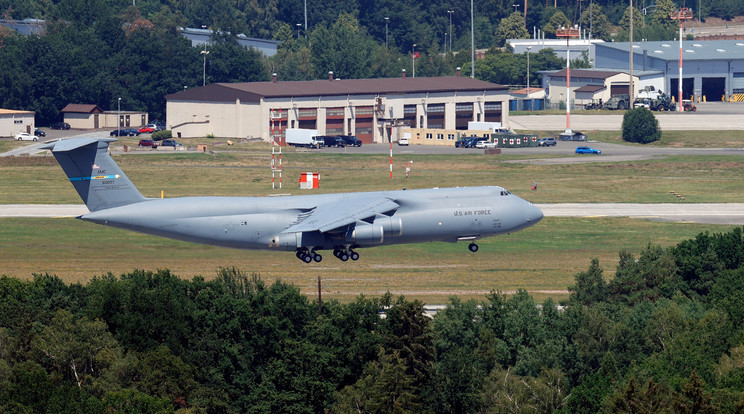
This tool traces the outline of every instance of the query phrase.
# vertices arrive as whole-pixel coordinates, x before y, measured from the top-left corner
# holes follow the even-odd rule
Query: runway
[[[566,203],[562,204],[535,204],[542,210],[545,217],[582,217],[586,218],[609,217],[627,217],[662,221],[685,222],[731,225],[744,225],[744,203],[671,203],[649,204],[627,203]],[[27,218],[56,218],[75,217],[88,213],[88,209],[83,204],[47,205],[9,204],[0,206],[0,218],[22,217]]]

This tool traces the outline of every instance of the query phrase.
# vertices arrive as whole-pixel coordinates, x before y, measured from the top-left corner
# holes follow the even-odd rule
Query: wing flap
[[[352,198],[343,200],[336,203],[331,203],[318,206],[302,221],[284,230],[283,233],[309,232],[314,231],[326,232],[349,224],[395,210],[399,207],[399,204],[388,198],[380,197],[382,198],[362,198],[356,199]]]

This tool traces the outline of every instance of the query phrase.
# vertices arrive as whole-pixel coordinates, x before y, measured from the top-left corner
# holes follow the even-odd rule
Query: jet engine
[[[402,235],[402,224],[400,218],[378,215],[372,223],[359,221],[348,230],[345,238],[349,242],[360,244],[380,244],[384,242],[385,237],[393,237]]]

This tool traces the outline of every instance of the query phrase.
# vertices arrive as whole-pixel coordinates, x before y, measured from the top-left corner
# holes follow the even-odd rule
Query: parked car
[[[316,136],[316,139],[321,140],[322,140],[325,147],[345,147],[346,145],[345,141],[339,136],[334,136],[336,135],[332,136]]]
[[[158,147],[157,143],[150,139],[143,139],[139,141],[138,146],[143,147],[150,147],[154,149]]]
[[[484,137],[474,136],[467,139],[462,147],[467,148],[476,148],[479,142],[484,141],[490,140],[490,138],[488,137]]]
[[[46,133],[42,130],[38,128],[37,127],[34,131],[34,135],[36,135],[38,137],[46,137]]]
[[[146,127],[139,128],[138,131],[138,132],[143,133],[152,133],[156,131],[156,129],[152,127],[148,126],[144,126]]]
[[[68,130],[70,129],[70,125],[68,123],[64,122],[54,122],[56,123],[52,123],[50,126],[51,129]]]
[[[409,141],[408,138],[407,138],[403,137],[405,138],[400,138],[398,141],[398,145],[401,146],[407,146],[409,145]]]
[[[172,139],[166,139],[161,142],[161,146],[164,147],[180,147],[183,145]]]
[[[574,132],[568,133],[564,132],[560,134],[559,135],[559,139],[562,141],[586,141],[587,139],[587,135],[577,131],[572,131]]]
[[[488,148],[496,148],[498,144],[498,142],[486,140],[481,140],[483,141],[478,141],[475,146],[477,148],[487,149]]]
[[[544,137],[546,138],[541,138],[538,142],[538,146],[554,146],[558,145],[554,137]]]
[[[25,132],[21,132],[21,133],[16,134],[15,139],[19,141],[27,141],[25,140],[32,141],[38,141],[38,137]]]
[[[600,150],[585,146],[580,146],[576,148],[575,153],[578,154],[601,154]]]
[[[362,141],[357,138],[356,136],[350,135],[343,135],[341,136],[340,136],[345,142],[347,146],[351,146],[360,147],[362,146]]]
[[[136,129],[132,128],[130,128],[126,129],[114,130],[110,132],[110,136],[139,136],[140,132]]]

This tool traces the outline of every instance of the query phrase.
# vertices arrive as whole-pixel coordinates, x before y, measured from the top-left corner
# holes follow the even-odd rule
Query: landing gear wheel
[[[348,261],[349,257],[349,255],[345,252],[341,252],[338,257],[341,261]]]
[[[350,257],[353,261],[355,261],[359,259],[359,254],[356,252],[351,250]]]
[[[298,250],[297,252],[296,250],[296,257],[301,260],[302,260],[302,255],[303,255],[302,251]]]
[[[468,247],[471,252],[477,252],[479,248],[477,244],[473,243],[471,243]]]
[[[308,254],[304,254],[302,258],[302,260],[306,263],[311,263],[313,259],[313,257],[312,256]]]
[[[322,255],[318,254],[316,254],[313,256],[313,260],[318,263],[322,261]]]

